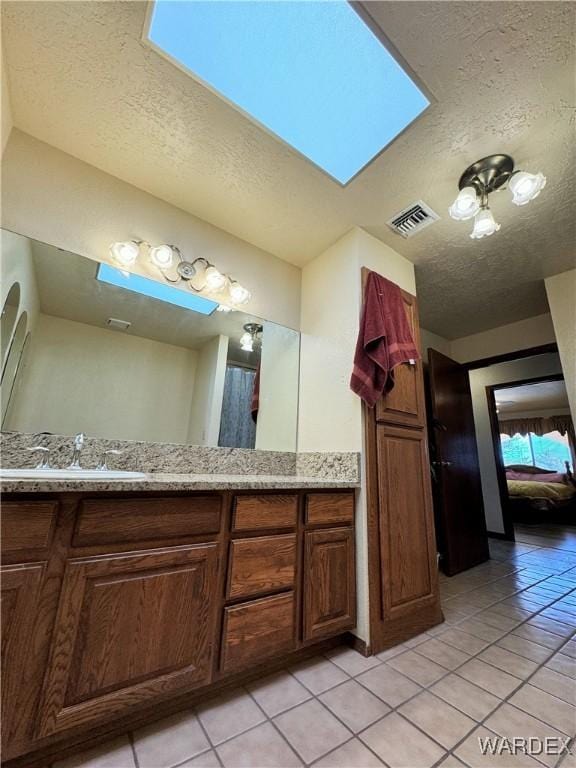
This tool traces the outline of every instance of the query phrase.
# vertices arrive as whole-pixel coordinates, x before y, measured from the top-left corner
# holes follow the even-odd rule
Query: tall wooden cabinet
[[[395,367],[395,387],[371,409],[365,406],[367,477],[368,526],[371,650],[376,653],[411,637],[442,621],[439,596],[433,512],[427,440],[422,361],[418,360]],[[402,296],[416,344],[420,347],[420,337],[416,297],[403,291]]]

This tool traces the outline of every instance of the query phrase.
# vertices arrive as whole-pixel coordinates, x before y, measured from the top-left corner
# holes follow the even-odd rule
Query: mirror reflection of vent
[[[422,201],[417,201],[400,212],[396,214],[386,222],[390,228],[405,238],[409,238],[415,234],[441,218],[431,208]]]

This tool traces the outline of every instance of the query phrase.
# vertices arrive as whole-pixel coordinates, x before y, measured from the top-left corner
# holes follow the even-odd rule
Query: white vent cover
[[[131,326],[131,322],[115,318],[108,318],[106,325],[112,329],[124,331],[128,330]]]
[[[388,226],[396,232],[406,238],[410,237],[436,221],[440,218],[431,208],[422,201],[417,201],[407,207],[387,221]]]

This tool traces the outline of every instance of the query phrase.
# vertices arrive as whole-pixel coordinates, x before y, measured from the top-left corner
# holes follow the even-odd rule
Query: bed
[[[506,478],[510,510],[515,521],[530,522],[559,520],[576,524],[576,483],[567,462],[565,474],[532,466],[518,465],[506,467]]]

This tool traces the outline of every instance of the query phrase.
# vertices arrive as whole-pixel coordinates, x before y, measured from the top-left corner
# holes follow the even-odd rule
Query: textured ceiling
[[[436,99],[429,110],[346,188],[342,188],[142,42],[146,11],[145,2],[85,2],[2,2],[3,30],[15,125],[19,128],[295,264],[303,265],[356,224],[379,238],[416,264],[422,324],[436,333],[455,338],[548,311],[542,278],[575,265],[574,108],[574,4],[561,2],[368,2],[369,13]],[[469,240],[470,223],[453,223],[445,212],[456,193],[458,176],[467,164],[495,151],[512,154],[518,166],[547,174],[548,186],[537,200],[522,209],[510,204],[506,191],[493,195],[492,208],[503,229],[482,242]],[[424,199],[443,219],[408,241],[394,234],[384,224],[390,216],[416,199]]]
[[[496,390],[495,395],[499,408],[500,415],[553,409],[566,410],[569,406],[565,383],[562,379],[562,381],[553,381]]]

